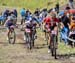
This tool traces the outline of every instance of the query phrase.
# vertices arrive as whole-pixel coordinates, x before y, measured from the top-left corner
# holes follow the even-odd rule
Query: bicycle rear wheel
[[[15,31],[11,31],[9,34],[8,39],[9,43],[11,44],[15,44],[16,36]]]
[[[27,48],[31,50],[32,48],[31,37],[29,33],[25,34],[27,35],[26,38]]]

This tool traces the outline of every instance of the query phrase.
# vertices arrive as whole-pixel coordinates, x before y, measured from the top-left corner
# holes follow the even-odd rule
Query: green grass
[[[41,8],[39,9],[45,8],[49,9],[55,7],[55,5],[58,1],[60,5],[61,6],[67,3],[67,0],[0,0],[0,15],[2,11],[3,13],[3,10],[7,9],[11,9],[12,10],[14,8],[16,8],[18,12],[18,15],[20,13],[20,9],[24,8],[28,9],[32,12],[35,12],[33,11],[37,8]],[[48,5],[49,2],[50,5]]]
[[[59,2],[61,6],[62,5],[66,3],[67,3],[66,0],[61,1],[63,0],[59,1],[61,0],[0,0],[0,6],[4,6],[15,7],[20,7],[18,8],[26,7],[24,8],[29,9],[33,11],[34,9],[39,8],[49,7],[48,8],[54,7],[57,2]],[[48,6],[47,5],[49,1],[50,5]]]

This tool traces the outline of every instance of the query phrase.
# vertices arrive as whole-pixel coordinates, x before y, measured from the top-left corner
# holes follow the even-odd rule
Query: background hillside
[[[32,11],[37,8],[41,8],[48,7],[49,8],[54,7],[57,2],[59,2],[61,6],[65,4],[66,2],[67,4],[67,0],[0,0],[0,4],[1,8],[5,7],[3,8],[8,7],[14,7],[15,9],[15,7],[19,9],[23,7],[27,9],[30,9]],[[48,2],[50,4],[51,5],[47,6]]]

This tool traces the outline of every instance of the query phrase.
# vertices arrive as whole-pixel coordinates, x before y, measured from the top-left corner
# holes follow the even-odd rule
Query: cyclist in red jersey
[[[52,20],[50,16],[48,15],[48,16],[45,17],[47,18],[44,18],[43,22],[45,28],[46,24],[49,28],[51,25],[51,20]]]
[[[56,16],[56,15],[55,13],[52,17],[53,25],[51,26],[56,27],[60,21],[59,20]]]
[[[46,34],[48,34],[50,37],[50,32],[51,20],[52,20],[50,16],[48,15],[44,18],[43,23],[43,29],[45,33],[45,41],[46,39]],[[49,33],[47,33],[47,32],[48,32]]]
[[[50,24],[51,24],[50,28],[51,32],[54,31],[56,31],[56,37],[58,34],[58,23],[60,22],[58,18],[57,19],[56,14],[52,14],[51,20],[52,19]],[[57,40],[58,42],[58,38],[56,38],[56,41],[58,44]],[[50,50],[50,46],[49,44],[49,48],[48,53]],[[50,40],[50,45],[51,43],[51,39]],[[51,36],[49,37],[51,38]]]

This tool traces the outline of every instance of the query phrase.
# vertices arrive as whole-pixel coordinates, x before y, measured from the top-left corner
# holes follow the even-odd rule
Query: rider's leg
[[[16,20],[15,24],[17,24],[17,18],[16,16]]]
[[[7,41],[9,36],[10,30],[10,28],[7,28]]]
[[[8,39],[9,29],[7,27],[7,41]]]
[[[56,39],[56,47],[57,49],[58,41],[58,26],[55,25],[53,28],[53,31],[55,31]],[[54,36],[50,37],[52,38]],[[52,39],[50,39],[52,40],[54,39]]]
[[[21,20],[21,26],[23,23],[23,17]]]
[[[35,39],[37,39],[37,31],[35,29]]]
[[[24,40],[26,40],[26,32],[24,32]]]
[[[46,33],[47,35],[46,30],[44,30],[45,34],[45,41],[46,39]]]

